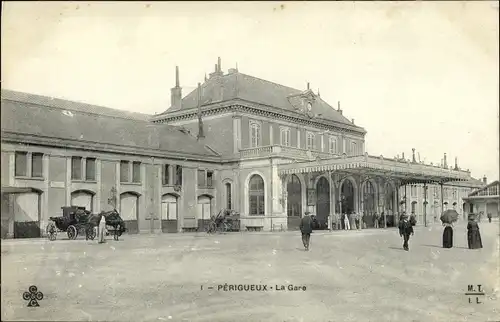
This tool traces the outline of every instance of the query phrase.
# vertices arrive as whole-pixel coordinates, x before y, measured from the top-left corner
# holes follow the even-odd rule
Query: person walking
[[[377,212],[375,212],[374,217],[374,228],[379,228],[379,216]]]
[[[310,212],[305,212],[305,216],[301,219],[300,224],[300,228],[302,236],[302,240],[305,250],[308,251],[309,249],[310,239],[312,231],[312,219],[310,215]]]
[[[473,215],[469,215],[469,221],[467,227],[467,232],[468,248],[471,249],[479,249],[483,247],[482,242],[481,235],[480,233],[478,224],[475,220],[475,216]]]
[[[350,230],[349,214],[348,216],[348,214],[344,214],[344,229],[346,230]]]
[[[452,248],[453,246],[453,224],[451,223],[443,223],[443,226],[445,226],[443,233],[442,241],[443,245],[443,248]]]
[[[489,223],[493,222],[492,221],[492,215],[493,214],[489,213],[487,215]]]
[[[402,236],[404,240],[403,247],[404,250],[409,251],[409,241],[410,235],[414,235],[414,232],[413,227],[409,221],[408,220],[408,216],[406,215],[402,215],[402,219],[399,224],[399,233],[401,238]]]
[[[104,243],[105,241],[105,229],[106,225],[105,220],[105,216],[103,215],[101,215],[101,219],[99,223],[98,233],[99,235],[98,243]]]
[[[356,229],[359,229],[357,230],[361,229],[360,224],[360,217],[359,213],[355,213],[354,215],[355,217],[355,221]]]

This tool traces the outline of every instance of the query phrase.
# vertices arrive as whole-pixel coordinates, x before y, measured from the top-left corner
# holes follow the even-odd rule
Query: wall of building
[[[220,187],[219,180],[220,164],[164,159],[126,155],[119,155],[101,152],[70,150],[39,146],[21,145],[2,143],[2,159],[8,161],[1,164],[2,172],[6,174],[2,179],[7,179],[11,186],[33,188],[39,191],[40,199],[39,230],[43,234],[51,216],[62,216],[61,206],[69,206],[74,202],[92,205],[92,211],[97,212],[110,210],[114,207],[107,202],[115,197],[117,210],[131,221],[132,232],[136,231],[143,232],[161,232],[162,196],[166,194],[172,194],[178,196],[178,216],[177,231],[181,230],[187,222],[183,218],[198,218],[197,197],[202,194],[212,195],[213,199],[214,212],[219,206],[217,192]],[[16,177],[14,172],[15,162],[15,151],[38,152],[43,153],[43,178]],[[95,180],[71,180],[71,156],[79,156],[85,158],[96,158]],[[120,160],[141,161],[141,183],[120,183]],[[183,166],[183,179],[181,191],[177,191],[173,185],[162,185],[162,167],[164,163]],[[17,221],[21,221],[20,217],[23,209],[28,209],[31,217],[38,216],[27,203],[33,203],[33,194],[21,194],[9,200],[14,209],[10,215],[17,216]],[[201,167],[214,170],[214,187],[199,189],[196,184],[197,169]],[[137,199],[137,213],[134,227],[134,218],[133,200],[134,195]],[[235,180],[234,174],[226,175]],[[2,204],[3,209],[8,209],[7,205]],[[147,220],[151,216],[155,220]]]

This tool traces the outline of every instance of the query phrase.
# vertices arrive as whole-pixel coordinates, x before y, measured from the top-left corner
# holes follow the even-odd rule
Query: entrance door
[[[174,195],[167,194],[162,197],[162,232],[167,233],[176,233],[178,230],[178,198]]]
[[[121,194],[121,201],[120,214],[124,222],[128,233],[139,233],[138,222],[139,200],[139,196],[133,193],[128,192]]]
[[[40,237],[40,194],[34,192],[30,193],[14,194],[13,214],[14,212],[14,238],[35,238]]]
[[[84,191],[76,191],[71,194],[71,205],[74,206],[85,207],[86,210],[93,212],[93,196],[91,193]]]
[[[198,223],[198,230],[200,231],[204,231],[206,226],[209,223],[211,215],[211,199],[207,196],[199,196],[198,199],[197,219]]]
[[[316,187],[317,195],[316,211],[316,215],[319,226],[317,229],[328,229],[328,216],[330,212],[330,189],[328,181],[326,178],[323,177],[318,180]]]
[[[288,230],[299,230],[300,221],[302,216],[302,199],[301,184],[299,179],[296,175],[292,175],[289,179],[287,183],[287,226]]]

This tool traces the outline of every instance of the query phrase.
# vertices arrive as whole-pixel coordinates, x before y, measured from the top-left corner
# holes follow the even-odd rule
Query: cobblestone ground
[[[460,224],[455,229],[454,249],[441,249],[442,226],[418,227],[410,242],[410,252],[402,251],[402,241],[395,229],[313,233],[310,252],[304,252],[298,233],[238,233],[222,235],[191,234],[147,235],[124,236],[121,241],[108,240],[106,244],[82,240],[70,241],[62,239],[52,242],[44,240],[18,240],[2,241],[1,287],[2,295],[2,320],[117,321],[407,321],[496,321],[500,320],[498,279],[499,273],[499,222],[481,224],[484,249],[468,251],[464,225]],[[269,291],[241,292],[217,290],[217,284],[266,284]],[[35,285],[45,295],[38,308],[29,308],[21,295],[31,285]],[[477,299],[471,296],[471,304],[466,294],[468,284],[481,284],[486,294]],[[276,286],[306,286],[306,291],[277,291]]]

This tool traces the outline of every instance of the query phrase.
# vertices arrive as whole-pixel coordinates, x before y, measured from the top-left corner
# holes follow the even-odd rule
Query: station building
[[[416,160],[414,150],[411,158],[368,155],[365,151],[366,130],[345,116],[339,103],[335,109],[307,86],[301,91],[241,73],[235,68],[223,74],[220,58],[213,72],[192,91],[183,97],[178,68],[176,68],[176,84],[171,90],[171,105],[164,113],[153,115],[134,113],[38,95],[2,90],[1,129],[2,238],[20,237],[38,237],[42,235],[51,216],[61,216],[61,206],[79,205],[95,213],[116,208],[126,222],[130,233],[146,232],[167,233],[202,230],[209,218],[224,207],[239,211],[241,229],[297,229],[301,217],[307,210],[316,215],[321,227],[327,228],[328,217],[343,213],[359,213],[370,219],[375,213],[384,214],[384,225],[395,225],[400,211],[415,213],[419,224],[434,222],[444,208],[453,207],[465,216],[468,210],[463,199],[473,190],[485,186],[484,182],[471,177],[470,172],[459,168],[455,159],[454,167],[447,166],[446,155],[440,165],[425,164]]]

